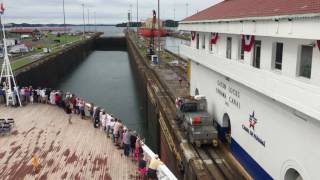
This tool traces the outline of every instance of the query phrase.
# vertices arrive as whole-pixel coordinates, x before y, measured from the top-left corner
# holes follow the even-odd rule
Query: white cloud
[[[136,19],[136,0],[65,0],[65,4],[67,23],[80,24],[82,23],[82,8],[81,4],[84,3],[86,8],[85,11],[87,17],[87,9],[90,8],[90,16],[93,17],[93,12],[96,12],[97,23],[110,24],[121,22],[125,22],[127,19],[127,14],[130,9],[130,4],[132,5],[133,19]],[[24,22],[31,23],[63,23],[62,4],[63,0],[2,0],[6,8],[5,14],[6,22],[11,22],[20,23]],[[219,0],[178,0],[160,0],[161,8],[160,14],[162,19],[174,19],[174,8],[175,10],[176,20],[180,20],[186,17],[186,4],[189,3],[188,14],[189,16],[214,4],[222,0]],[[151,16],[153,9],[157,9],[157,0],[139,0],[139,19],[142,20]]]

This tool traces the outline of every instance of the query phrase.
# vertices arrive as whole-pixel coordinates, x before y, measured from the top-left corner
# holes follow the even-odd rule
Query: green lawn
[[[24,57],[26,58],[23,58],[19,60],[17,60],[11,63],[12,68],[13,72],[14,70],[19,68],[25,65],[30,63],[31,61],[29,57]]]
[[[49,48],[53,51],[50,53],[46,55],[48,55],[54,52],[56,52],[62,49],[62,45],[65,44],[73,42],[80,41],[81,40],[81,36],[74,36],[66,35],[62,35],[59,37],[55,36],[57,35],[48,34],[46,38],[45,36],[43,39],[43,43],[41,44],[41,48],[34,47],[35,51],[33,52],[27,53],[29,54],[24,56],[20,58],[19,58],[11,63],[12,69],[15,70],[19,68],[32,62],[30,56],[35,54],[43,52],[43,48]],[[55,43],[54,40],[60,40],[60,43]]]

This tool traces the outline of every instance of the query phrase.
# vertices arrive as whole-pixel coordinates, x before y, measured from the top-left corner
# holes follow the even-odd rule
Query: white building
[[[190,93],[194,95],[197,89],[201,95],[206,95],[208,99],[208,108],[209,112],[217,122],[220,137],[224,140],[226,134],[231,133],[231,139],[230,149],[235,156],[255,179],[277,179],[281,180],[298,179],[315,180],[320,178],[320,56],[320,34],[320,0],[301,0],[297,1],[287,0],[226,0],[181,21],[178,29],[192,32],[191,46],[181,45],[180,49],[182,54],[191,60],[191,66]]]

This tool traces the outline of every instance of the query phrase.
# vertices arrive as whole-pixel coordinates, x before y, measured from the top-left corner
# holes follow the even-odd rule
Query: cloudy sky
[[[86,17],[89,8],[90,15],[92,18],[95,11],[96,13],[97,23],[108,24],[112,24],[126,21],[128,11],[132,9],[133,13],[133,18],[136,19],[136,0],[65,0],[65,4],[67,23],[78,24],[82,24],[82,8],[81,4],[85,3],[85,11]],[[6,8],[5,17],[6,22],[23,23],[21,22],[32,23],[63,23],[62,6],[63,0],[2,0]],[[214,4],[223,0],[160,0],[161,8],[161,18],[168,19],[173,19],[175,13],[176,20],[180,20],[186,17],[187,11],[186,5],[188,2],[188,14],[189,16]],[[151,15],[152,9],[157,9],[157,0],[139,0],[139,19],[143,20]]]

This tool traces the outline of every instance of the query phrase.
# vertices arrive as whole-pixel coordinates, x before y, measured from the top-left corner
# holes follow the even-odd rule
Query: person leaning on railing
[[[148,169],[147,174],[148,178],[153,179],[157,179],[157,170],[159,166],[163,164],[163,163],[159,158],[157,154],[156,154],[154,158],[152,158],[148,167]]]

